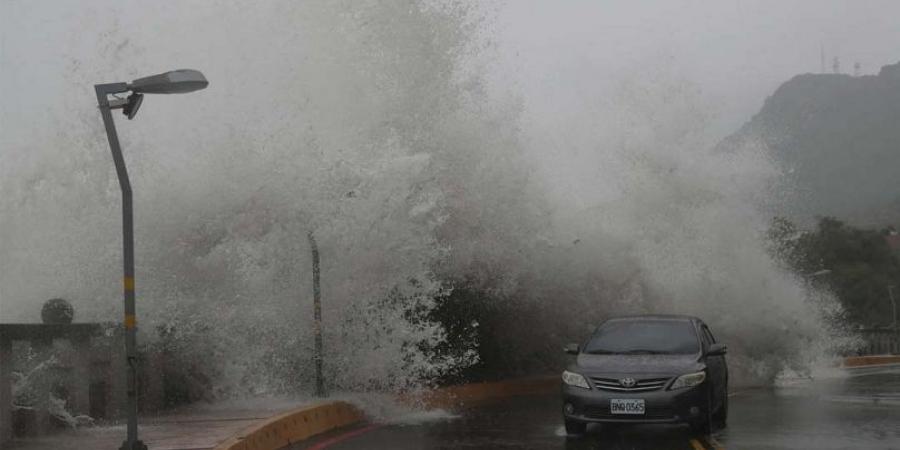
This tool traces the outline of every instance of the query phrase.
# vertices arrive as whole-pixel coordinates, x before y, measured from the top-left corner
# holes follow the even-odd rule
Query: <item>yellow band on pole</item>
[[[124,289],[127,291],[134,291],[135,287],[134,277],[124,277],[123,280]]]
[[[124,324],[126,329],[132,329],[136,327],[136,317],[133,315],[126,315],[125,317]]]

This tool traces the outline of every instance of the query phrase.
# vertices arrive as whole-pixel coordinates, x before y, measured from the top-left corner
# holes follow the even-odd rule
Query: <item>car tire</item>
[[[566,419],[564,421],[566,433],[569,435],[578,435],[583,434],[586,430],[587,423]]]
[[[723,429],[727,427],[728,409],[728,396],[726,395],[724,396],[722,404],[716,412],[712,416],[713,423],[716,429]]]
[[[712,431],[713,420],[712,407],[712,389],[708,389],[706,397],[706,407],[701,411],[701,416],[690,424],[691,430],[694,434],[705,436],[710,435]]]
[[[691,423],[690,427],[693,434],[701,436],[707,436],[711,434],[711,421],[707,418],[703,418]]]

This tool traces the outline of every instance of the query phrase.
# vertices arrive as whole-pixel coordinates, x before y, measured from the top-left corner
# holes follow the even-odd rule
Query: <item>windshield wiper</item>
[[[670,352],[660,351],[645,349],[634,349],[632,350],[621,351],[603,350],[597,350],[585,351],[584,354],[599,355],[646,355],[667,354],[671,354]]]
[[[669,352],[653,350],[645,349],[635,349],[631,350],[625,351],[618,353],[628,355],[652,355],[665,354],[669,354]]]

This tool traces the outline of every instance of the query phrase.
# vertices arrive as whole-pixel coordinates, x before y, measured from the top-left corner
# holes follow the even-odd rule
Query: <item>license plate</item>
[[[645,403],[643,399],[610,399],[610,410],[611,414],[636,414],[640,415],[645,414]]]

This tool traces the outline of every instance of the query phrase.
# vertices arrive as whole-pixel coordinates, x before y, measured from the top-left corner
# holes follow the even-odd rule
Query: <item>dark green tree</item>
[[[855,228],[835,218],[826,217],[819,220],[814,230],[802,232],[786,219],[776,217],[769,231],[770,248],[786,266],[803,276],[824,270],[830,270],[827,274],[816,278],[815,282],[831,289],[839,299],[849,320],[862,326],[885,326],[892,322],[892,310],[888,292],[889,285],[900,286],[900,260],[887,243],[885,231]]]

